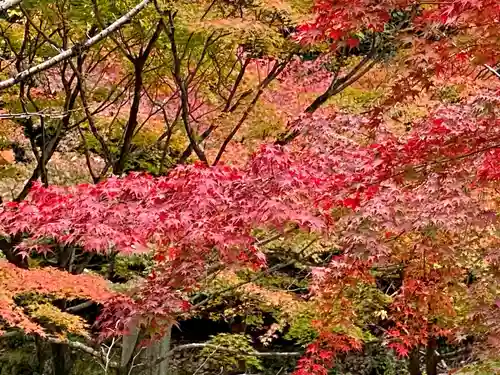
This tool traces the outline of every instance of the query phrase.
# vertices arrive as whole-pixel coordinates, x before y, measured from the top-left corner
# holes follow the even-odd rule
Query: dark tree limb
[[[346,74],[340,78],[338,78],[339,70],[335,73],[329,86],[325,92],[317,97],[304,111],[305,114],[312,115],[325,103],[333,96],[341,92],[346,88],[354,83],[367,73],[376,63],[378,60],[376,56],[377,54],[377,48],[376,37],[374,35],[369,53],[353,68]],[[301,132],[292,128],[293,122],[289,126],[293,129],[278,138],[274,144],[283,146],[294,140]]]
[[[163,20],[160,20],[157,24],[154,32],[145,48],[137,58],[133,58],[134,70],[134,87],[132,104],[130,110],[127,124],[119,157],[113,169],[114,173],[118,175],[123,173],[130,151],[133,139],[138,122],[138,117],[144,84],[144,68],[155,44],[159,38],[164,26]]]
[[[185,79],[184,80],[181,74],[181,62],[175,38],[175,30],[174,19],[175,15],[171,11],[167,11],[168,23],[166,28],[166,32],[170,42],[173,59],[173,76],[180,92],[181,108],[181,116],[188,139],[192,148],[200,160],[208,165],[208,161],[204,152],[200,147],[190,123],[189,118],[190,111],[189,106],[189,97]]]
[[[246,120],[250,114],[260,98],[260,97],[269,84],[283,71],[290,61],[292,56],[291,55],[283,61],[276,61],[273,67],[267,76],[259,86],[258,90],[253,99],[249,105],[245,110],[242,116],[238,122],[234,127],[229,134],[225,139],[213,163],[214,166],[219,162],[228,145],[234,137]]]

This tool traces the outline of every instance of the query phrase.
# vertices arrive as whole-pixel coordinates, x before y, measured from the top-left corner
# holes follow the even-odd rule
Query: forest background
[[[500,98],[500,5],[497,0],[190,0],[5,0],[0,3],[0,335],[0,374],[78,375],[317,374],[494,374],[500,372],[499,226],[500,136],[499,104]]]

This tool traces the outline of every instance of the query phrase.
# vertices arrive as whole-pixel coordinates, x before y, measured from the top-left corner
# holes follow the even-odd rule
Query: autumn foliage
[[[23,312],[23,309],[17,306],[14,302],[14,298],[33,293],[47,296],[54,299],[66,299],[70,301],[76,299],[91,299],[97,302],[103,303],[109,300],[114,294],[109,291],[105,281],[99,278],[87,275],[76,276],[56,269],[46,268],[42,269],[22,270],[11,264],[3,260],[0,262],[1,288],[2,292],[0,302],[1,307],[0,311],[0,315],[3,321],[10,327],[16,327],[21,329],[30,334],[34,333],[45,336],[46,332],[39,325]]]
[[[316,297],[320,303],[331,304],[334,296],[341,296],[348,285],[373,282],[370,267],[400,264],[406,269],[403,284],[389,310],[395,325],[388,332],[388,340],[403,355],[416,344],[425,343],[429,335],[442,336],[459,327],[448,326],[447,317],[455,314],[452,302],[453,293],[443,295],[442,288],[460,287],[466,267],[457,262],[466,243],[460,236],[465,231],[474,231],[488,239],[490,226],[495,222],[494,205],[488,204],[488,186],[497,179],[495,170],[488,167],[500,163],[494,150],[500,139],[497,113],[488,110],[498,97],[494,93],[476,99],[468,105],[441,108],[420,123],[407,135],[399,137],[379,128],[368,145],[363,137],[355,138],[363,129],[363,117],[337,115],[330,119],[313,119],[305,125],[304,137],[285,149],[266,146],[254,155],[243,169],[222,165],[210,168],[202,165],[178,168],[162,179],[132,174],[122,179],[109,179],[96,185],[82,185],[74,187],[34,187],[28,199],[20,203],[5,205],[1,217],[3,231],[7,234],[29,233],[29,237],[20,246],[26,253],[51,251],[43,242],[49,237],[59,244],[81,245],[86,251],[106,252],[112,249],[127,253],[144,251],[150,246],[154,246],[157,265],[131,307],[125,310],[147,319],[165,319],[189,306],[187,302],[182,303],[183,294],[191,291],[209,261],[219,261],[229,265],[244,263],[257,267],[265,266],[265,257],[256,247],[252,229],[259,228],[283,230],[291,224],[329,236],[339,236],[344,252],[324,270],[316,272],[318,283]],[[345,339],[333,339],[323,338],[332,355],[338,350],[347,351],[346,347],[336,348]],[[411,249],[398,246],[400,241],[411,237]],[[129,319],[134,317],[107,313],[109,319]],[[451,241],[444,248],[440,236],[450,237]],[[327,318],[324,325],[340,324]],[[335,212],[339,209],[347,210],[339,218]],[[437,230],[436,239],[425,232]],[[355,324],[354,314],[349,325]]]
[[[460,0],[427,3],[405,0],[315,0],[312,17],[291,33],[292,41],[299,41],[302,49],[315,44],[325,52],[315,61],[251,58],[245,67],[256,77],[263,66],[278,76],[277,83],[261,97],[267,106],[280,109],[272,117],[286,125],[285,138],[253,140],[250,156],[232,143],[223,158],[218,157],[234,139],[211,141],[212,150],[195,150],[200,161],[174,166],[163,176],[140,173],[96,179],[96,183],[56,187],[34,181],[25,200],[5,203],[0,208],[0,233],[16,242],[16,251],[23,259],[50,254],[68,246],[98,256],[152,253],[154,266],[148,276],[136,285],[133,293],[112,292],[100,276],[76,275],[50,268],[21,269],[4,261],[0,262],[0,317],[7,328],[19,328],[30,334],[46,335],[43,328],[13,301],[27,293],[67,299],[90,299],[102,305],[97,323],[102,339],[127,334],[134,323],[149,328],[150,338],[162,338],[166,326],[197,307],[191,296],[200,291],[202,280],[213,266],[228,270],[249,268],[254,271],[266,271],[267,261],[261,234],[305,233],[333,244],[338,251],[324,265],[313,267],[308,299],[315,307],[314,328],[318,335],[299,360],[296,375],[326,374],[339,356],[362,349],[367,331],[376,332],[383,343],[404,358],[421,347],[431,347],[439,338],[456,345],[473,332],[481,332],[480,346],[485,354],[499,349],[498,291],[494,288],[499,278],[498,225],[500,166],[500,91],[497,84],[477,89],[460,102],[429,105],[427,113],[403,127],[388,120],[390,108],[419,96],[421,90],[404,91],[409,84],[431,90],[441,78],[459,75],[496,64],[500,4],[493,0]],[[404,74],[397,74],[382,99],[368,110],[354,113],[332,107],[304,111],[305,98],[328,91],[340,72],[325,62],[343,48],[352,51],[387,39],[411,51]],[[378,317],[367,319],[364,293],[384,289]],[[225,133],[224,122],[212,128],[211,121],[230,118],[229,104],[220,116],[199,123],[199,130]],[[399,285],[380,286],[383,275],[396,274]],[[404,22],[395,22],[397,12],[403,13]],[[347,72],[337,89],[350,80]],[[259,100],[265,78],[257,87]],[[183,104],[195,106],[194,97]],[[472,272],[478,281],[468,281]],[[208,25],[222,27],[220,21]]]

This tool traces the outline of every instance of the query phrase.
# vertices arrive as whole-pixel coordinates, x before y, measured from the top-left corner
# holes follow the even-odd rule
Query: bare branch
[[[260,97],[268,85],[283,71],[290,61],[292,56],[290,55],[288,58],[281,62],[277,61],[267,76],[260,85],[259,89],[253,99],[249,105],[245,110],[241,118],[228,135],[223,142],[222,146],[221,146],[213,163],[214,166],[219,162],[223,155],[228,145],[234,137],[248,117],[257,103]]]
[[[60,344],[67,345],[73,349],[77,349],[101,360],[106,360],[106,355],[99,351],[87,345],[80,342],[68,340],[63,340],[58,338],[52,337],[47,338],[47,342],[55,344]],[[119,364],[113,361],[109,361],[109,367],[118,368]]]
[[[170,358],[172,354],[178,351],[184,350],[209,348],[211,349],[224,351],[229,353],[238,354],[242,354],[249,355],[257,357],[265,357],[269,358],[278,357],[298,357],[304,354],[300,352],[263,352],[253,351],[249,352],[237,350],[232,348],[222,347],[218,345],[207,343],[189,343],[191,344],[180,345],[176,347],[171,350],[163,357],[159,358],[151,364],[145,364],[137,365],[137,367],[141,366],[147,368],[153,367]]]
[[[6,0],[1,3],[0,4],[0,11],[4,11],[7,10],[12,7],[17,5],[17,4],[21,3],[22,0]]]
[[[38,65],[32,67],[19,73],[14,77],[0,82],[0,90],[13,86],[33,75],[50,68],[65,60],[78,55],[84,50],[86,50],[107,37],[111,34],[118,30],[128,22],[151,2],[151,0],[144,0],[108,27],[93,37],[90,38],[81,45],[77,44],[44,62]]]
[[[369,53],[348,73],[341,78],[337,80],[337,74],[335,74],[330,85],[326,91],[315,99],[304,111],[306,113],[313,113],[330,98],[338,93],[343,90],[337,90],[341,87],[345,88],[346,87],[353,83],[351,80],[367,63],[375,57],[377,50],[376,42],[376,38],[374,36],[372,43],[371,49]]]
[[[184,126],[187,135],[191,146],[200,160],[208,165],[208,161],[204,152],[198,144],[196,137],[189,121],[189,116],[190,112],[188,90],[186,83],[181,74],[181,63],[176,44],[175,35],[174,15],[168,10],[168,23],[166,28],[166,32],[171,45],[171,51],[173,58],[173,74],[178,88],[180,92],[181,108],[181,116]]]
[[[164,25],[163,20],[160,20],[157,24],[154,32],[149,41],[145,50],[138,57],[133,60],[134,70],[134,87],[132,104],[129,113],[129,117],[123,137],[123,142],[118,160],[113,167],[114,174],[120,175],[124,170],[129,155],[133,137],[138,124],[138,117],[142,96],[143,98],[144,78],[144,68],[147,61],[156,42],[159,38]]]
[[[43,111],[37,112],[33,112],[11,113],[0,113],[0,119],[25,119],[34,117],[41,118],[59,119],[63,118],[73,112],[81,110],[78,108],[70,111],[58,112]]]
[[[94,303],[94,301],[90,301],[87,301],[75,306],[67,308],[66,311],[72,313],[74,313],[80,311],[93,305]]]
[[[77,86],[79,89],[80,96],[87,120],[92,133],[99,142],[101,146],[103,152],[108,162],[113,163],[113,156],[109,149],[108,150],[107,144],[101,135],[100,135],[94,120],[94,118],[89,108],[86,92],[85,81],[82,72],[81,66],[79,67],[75,66],[70,60],[70,65],[74,72],[77,78]],[[90,164],[89,165],[89,170],[95,182],[95,177],[92,172]],[[85,142],[85,138],[80,128],[79,128],[82,138],[83,142]],[[84,144],[85,150],[86,148],[86,144]]]

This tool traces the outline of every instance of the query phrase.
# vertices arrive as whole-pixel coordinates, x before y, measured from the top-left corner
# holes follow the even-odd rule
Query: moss
[[[0,347],[0,375],[40,375],[40,371],[36,354],[36,349],[32,341],[27,341],[22,335],[19,338],[3,340]],[[103,371],[99,364],[95,362],[94,358],[85,354],[79,352],[74,364],[70,375],[102,375]]]
[[[36,374],[37,366],[36,356],[33,355],[35,348],[32,341],[29,341],[26,336],[20,335],[7,338],[0,341],[0,375],[31,375]]]
[[[34,361],[34,357],[32,352],[24,348],[20,348],[22,349],[10,350],[0,354],[0,375],[32,375],[36,373],[36,364]]]
[[[408,373],[406,369],[406,363],[404,359],[397,358],[394,353],[386,348],[378,342],[364,346],[363,352],[359,353],[354,352],[349,354],[339,362],[337,366],[330,374],[357,375],[367,375],[371,374],[390,375],[404,375]]]
[[[86,355],[80,355],[73,365],[72,372],[71,370],[72,375],[102,375],[103,371],[102,367],[97,363],[93,357]]]

